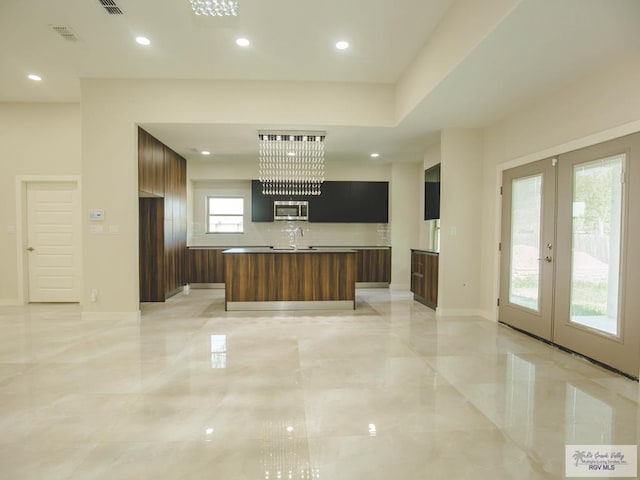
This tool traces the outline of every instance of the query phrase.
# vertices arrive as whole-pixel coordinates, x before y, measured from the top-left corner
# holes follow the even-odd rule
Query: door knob
[[[547,256],[546,255],[545,260],[547,263],[551,263],[552,262],[552,258],[551,256]]]
[[[33,247],[28,247],[27,250],[31,252],[35,250]]]

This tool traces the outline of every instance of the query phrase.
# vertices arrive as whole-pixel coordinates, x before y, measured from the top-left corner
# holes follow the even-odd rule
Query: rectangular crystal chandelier
[[[262,185],[264,195],[320,195],[321,185],[324,181],[324,148],[325,132],[258,132],[259,142],[259,179]]]
[[[190,0],[191,6],[196,15],[215,16],[238,16],[238,0]]]

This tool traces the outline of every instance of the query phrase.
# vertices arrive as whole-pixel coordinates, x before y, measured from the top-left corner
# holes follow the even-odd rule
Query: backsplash
[[[204,225],[194,222],[191,226],[188,239],[189,246],[265,246],[287,247],[291,242],[291,231],[300,226],[304,234],[296,233],[298,247],[311,246],[390,246],[390,228],[388,224],[354,224],[332,223],[287,222],[257,223],[249,222],[245,224],[245,233],[206,234]]]

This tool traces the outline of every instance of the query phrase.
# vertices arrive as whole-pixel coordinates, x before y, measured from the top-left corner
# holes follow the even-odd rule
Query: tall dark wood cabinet
[[[158,229],[158,225],[163,225],[164,219],[164,198],[139,197],[139,255],[140,301],[149,302],[163,302],[165,298],[165,284],[164,280],[165,274],[165,262],[157,260],[164,257],[164,231]]]
[[[144,130],[140,128],[138,130],[138,182],[139,196],[144,197],[164,197],[165,191],[164,145]]]
[[[182,290],[182,286],[186,283],[186,243],[187,235],[186,160],[139,127],[138,134],[139,234],[140,302],[161,302]]]
[[[185,283],[186,237],[186,160],[167,147],[164,147],[166,180],[164,201],[165,205],[164,225],[165,245],[164,257],[165,261],[165,295],[170,296],[180,291]]]

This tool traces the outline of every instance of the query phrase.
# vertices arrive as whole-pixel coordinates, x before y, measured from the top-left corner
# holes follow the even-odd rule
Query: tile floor
[[[359,290],[357,311],[266,313],[223,312],[221,290],[195,290],[159,305],[143,305],[141,322],[83,321],[76,305],[38,305],[0,308],[0,479],[186,479],[247,480],[326,479],[332,480],[493,479],[563,479],[565,444],[637,444],[640,433],[638,384],[494,323],[478,318],[440,318],[406,294],[381,289]]]

